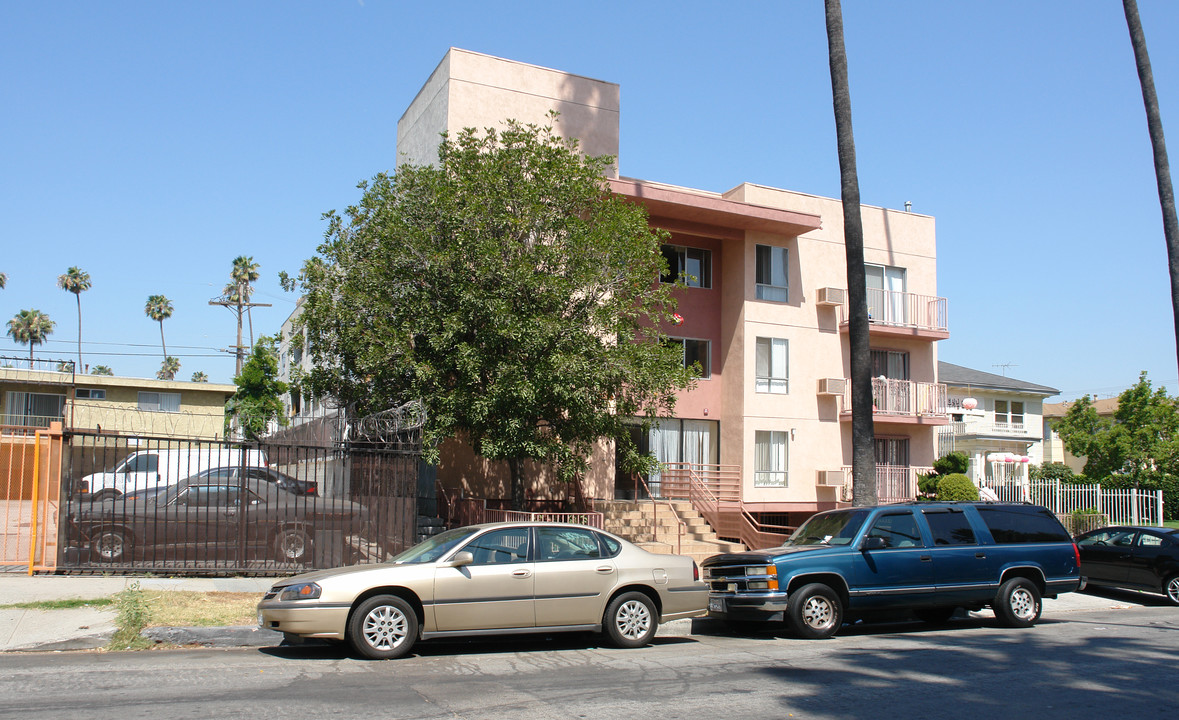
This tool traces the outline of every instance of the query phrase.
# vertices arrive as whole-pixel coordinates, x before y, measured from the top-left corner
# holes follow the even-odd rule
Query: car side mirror
[[[879,537],[868,537],[863,543],[861,547],[862,551],[883,549],[887,547],[887,544],[885,538]]]
[[[454,555],[448,564],[451,567],[461,567],[474,563],[474,557],[472,553],[468,551],[461,551]]]

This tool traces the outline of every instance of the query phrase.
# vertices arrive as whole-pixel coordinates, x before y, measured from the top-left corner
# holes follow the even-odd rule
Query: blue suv
[[[1079,553],[1067,531],[1048,509],[1028,504],[917,502],[870,507],[856,507],[817,513],[801,526],[782,547],[710,557],[701,566],[710,589],[709,615],[740,626],[753,622],[786,622],[799,636],[817,639],[832,636],[844,622],[885,611],[911,610],[921,619],[936,624],[947,621],[958,607],[974,610],[990,605],[999,621],[1009,627],[1031,627],[1041,616],[1041,599],[1080,589]]]

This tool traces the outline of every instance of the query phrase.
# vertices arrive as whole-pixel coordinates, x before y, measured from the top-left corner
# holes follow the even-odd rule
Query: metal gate
[[[69,434],[63,478],[59,569],[74,572],[155,572],[173,574],[236,574],[273,575],[385,560],[414,543],[419,448],[330,438],[305,444],[286,443],[279,437],[262,443],[218,442],[80,432]]]
[[[49,427],[0,426],[0,524],[0,566],[26,568],[28,572],[53,570],[57,558],[59,487],[61,472],[63,439],[61,422],[52,422]]]

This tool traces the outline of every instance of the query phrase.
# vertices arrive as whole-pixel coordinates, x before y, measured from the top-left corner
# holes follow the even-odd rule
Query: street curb
[[[254,626],[217,626],[201,627],[191,626],[189,627],[155,627],[146,629],[140,634],[158,643],[164,643],[181,646],[192,646],[228,648],[241,647],[269,647],[279,645],[283,639],[283,633]]]

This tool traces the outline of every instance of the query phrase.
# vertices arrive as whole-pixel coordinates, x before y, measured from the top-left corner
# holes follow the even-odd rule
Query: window
[[[873,377],[877,378],[882,376],[889,379],[904,380],[909,380],[909,352],[881,350],[871,350],[870,355]]]
[[[907,512],[903,513],[883,515],[877,519],[867,536],[869,539],[878,537],[884,539],[886,548],[920,547],[924,544],[912,513]]]
[[[661,251],[668,265],[668,272],[661,277],[661,281],[667,283],[673,283],[682,278],[687,287],[711,288],[711,251],[702,249],[668,245],[663,245]]]
[[[967,545],[976,543],[974,532],[964,514],[960,511],[924,511],[925,517],[930,527],[935,545]]]
[[[787,461],[788,457],[787,432],[781,431],[755,431],[755,464],[754,487],[787,487]]]
[[[1022,427],[1024,420],[1024,403],[1020,401],[995,400],[995,422],[1001,425],[1005,425],[1009,424],[1016,427]]]
[[[788,249],[779,247],[756,245],[756,299],[780,302],[788,302],[788,284],[787,275]]]
[[[757,392],[784,394],[788,392],[788,340],[779,338],[760,338],[756,338],[756,348],[755,369],[756,381],[755,388]]]
[[[865,265],[867,300],[870,320],[886,324],[908,324],[908,306],[905,300],[906,280],[906,272],[904,268],[878,265]]]
[[[689,368],[694,364],[700,364],[700,378],[707,379],[711,376],[710,363],[710,341],[684,338],[669,338],[668,342],[682,347],[683,353],[683,363],[685,368]]]
[[[138,392],[138,409],[143,411],[156,412],[179,412],[180,406],[180,393]]]
[[[526,562],[528,557],[528,530],[525,526],[489,532],[480,536],[462,549],[471,552],[476,565],[518,563]]]
[[[576,528],[536,527],[537,544],[537,561],[558,560],[578,560],[593,559],[602,557],[596,534],[592,530]]]
[[[978,511],[996,543],[1031,543],[1069,541],[1069,535],[1053,514],[1045,509],[1032,506],[979,506]]]
[[[76,398],[81,399],[101,400],[106,399],[106,389],[90,388],[76,388]]]
[[[65,400],[65,395],[18,392],[9,391],[7,395],[4,422],[0,424],[29,427],[48,427],[50,422],[62,419]]]
[[[128,459],[121,469],[121,472],[130,473],[154,473],[158,472],[158,456],[154,454],[140,454]]]

